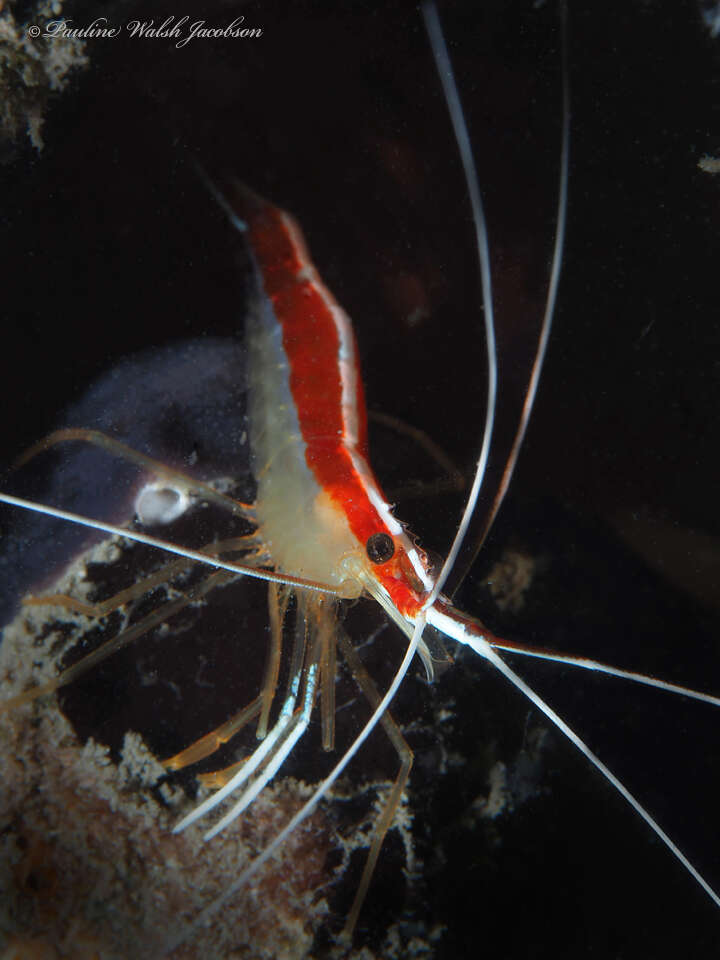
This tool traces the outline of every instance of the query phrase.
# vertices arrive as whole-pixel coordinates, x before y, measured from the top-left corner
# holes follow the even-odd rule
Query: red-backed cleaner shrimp
[[[650,336],[652,333],[652,329],[648,331],[648,333],[641,337],[640,336],[638,337],[639,349],[642,349],[642,345],[646,340],[647,336]],[[612,681],[606,681],[606,684],[602,689],[604,693],[606,686],[608,684]],[[559,646],[555,640],[553,640],[553,645],[555,646]],[[579,679],[578,678],[577,683],[581,683],[583,681]],[[329,284],[329,286],[331,286],[334,290],[334,284]],[[675,710],[675,706],[669,709]],[[315,244],[313,244],[313,251],[315,248]],[[573,678],[573,682],[575,682],[575,678]],[[595,690],[595,686],[591,689]],[[400,515],[400,511],[398,511],[399,516]],[[650,323],[650,320],[648,320],[648,323]],[[639,332],[642,333],[642,330]],[[644,326],[642,329],[644,330]],[[659,694],[656,696],[660,696]]]

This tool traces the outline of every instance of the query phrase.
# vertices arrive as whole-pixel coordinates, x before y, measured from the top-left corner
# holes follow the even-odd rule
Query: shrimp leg
[[[349,940],[352,936],[361,909],[363,904],[378,860],[385,837],[393,822],[409,778],[414,758],[414,754],[391,715],[387,710],[382,716],[380,722],[397,753],[400,760],[400,768],[394,782],[389,796],[377,822],[371,845],[359,884],[343,930],[343,937]],[[337,636],[342,654],[354,678],[373,710],[377,709],[381,698],[373,680],[366,669],[344,630],[339,627]]]
[[[270,582],[268,586],[268,601],[271,629],[270,643],[261,693],[249,705],[209,733],[204,735],[189,746],[163,762],[167,768],[176,771],[205,759],[236,735],[245,725],[259,715],[257,738],[262,741],[267,735],[268,718],[276,692],[282,644],[282,630],[290,595],[288,590],[278,588],[277,584]],[[199,775],[197,779],[209,786],[224,787],[242,767],[244,760],[225,769]]]
[[[166,603],[131,626],[50,680],[0,703],[0,713],[12,710],[39,697],[51,694],[70,683],[155,627],[160,625],[192,603],[196,602],[216,587],[233,579],[224,571],[216,571],[185,594]]]
[[[174,827],[174,833],[180,832],[220,804],[225,798],[236,791],[257,771],[264,770],[244,792],[237,804],[219,823],[206,834],[206,840],[215,835],[244,809],[274,775],[307,726],[314,696],[318,656],[318,642],[313,643],[312,655],[306,664],[306,619],[299,615],[295,628],[294,643],[287,691],[278,719],[263,741],[243,763],[239,770],[223,787],[197,807]],[[301,685],[304,689],[303,706],[299,713],[295,709]]]
[[[29,595],[23,598],[23,606],[58,606],[97,619],[102,619],[126,604],[147,594],[155,587],[168,583],[176,576],[191,565],[188,561],[180,559],[165,564],[153,574],[148,575],[129,587],[114,594],[105,600],[95,604],[86,602],[65,594]],[[253,534],[208,545],[201,550],[209,556],[215,556],[242,551],[246,562],[261,564],[268,561],[265,551]]]
[[[99,431],[82,428],[68,428],[55,431],[25,451],[13,464],[13,470],[19,469],[39,454],[63,443],[78,441],[99,447],[158,476],[174,482],[185,492],[199,494],[202,498],[228,508],[231,512],[253,523],[255,516],[254,506],[234,499],[216,490],[211,486],[148,456]]]
[[[180,752],[162,762],[163,766],[172,771],[177,771],[205,759],[210,756],[242,730],[260,711],[262,704],[262,694],[244,708],[211,732],[203,736]],[[216,771],[211,773],[198,775],[198,779],[208,786],[215,785],[224,786],[229,778],[225,776],[228,771]],[[238,763],[227,769],[234,771],[240,767]]]

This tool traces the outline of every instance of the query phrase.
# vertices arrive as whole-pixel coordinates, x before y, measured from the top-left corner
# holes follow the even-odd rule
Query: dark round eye
[[[370,536],[366,544],[366,549],[367,555],[371,562],[375,564],[381,564],[386,562],[391,559],[395,551],[395,546],[392,537],[386,533],[377,533]]]

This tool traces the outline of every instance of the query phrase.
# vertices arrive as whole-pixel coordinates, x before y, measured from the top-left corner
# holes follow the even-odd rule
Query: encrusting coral
[[[35,148],[40,151],[43,146],[42,128],[51,96],[60,92],[66,87],[73,71],[86,66],[88,62],[83,41],[74,37],[44,36],[44,26],[61,17],[63,0],[42,0],[34,5],[22,22],[17,21],[13,12],[13,4],[0,2],[0,134],[10,141],[16,140],[24,130]]]
[[[173,835],[172,826],[195,804],[181,788],[168,785],[165,770],[137,733],[126,732],[117,764],[108,749],[90,738],[83,744],[52,695],[4,712],[0,729],[0,947],[2,957],[98,957],[104,960],[134,956],[163,956],[163,943],[225,889],[255,852],[265,846],[305,800],[312,788],[289,777],[263,791],[246,815],[234,822],[215,842],[203,843],[203,825]],[[321,807],[286,843],[281,855],[250,886],[227,903],[198,938],[176,949],[172,957],[300,958],[309,955],[315,930],[329,910],[322,892],[334,873],[326,867],[331,841],[326,814]],[[57,662],[86,626],[79,615],[55,608],[25,607],[5,630],[0,652],[0,675],[4,696],[10,696],[56,673]],[[88,555],[72,564],[56,588],[80,596]],[[95,561],[108,544],[94,548]]]

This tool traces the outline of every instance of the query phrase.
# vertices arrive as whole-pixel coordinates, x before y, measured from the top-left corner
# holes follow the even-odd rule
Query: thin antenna
[[[192,158],[192,164],[199,178],[205,187],[225,214],[233,227],[242,233],[246,233],[248,228],[246,223],[235,211],[224,193],[217,185],[197,159]]]
[[[646,808],[624,784],[547,702],[540,697],[492,648],[489,641],[453,615],[451,608],[444,611],[435,607],[428,611],[428,622],[448,636],[468,646],[477,654],[487,660],[540,711],[551,721],[609,782],[614,789],[639,815],[667,848],[671,852],[714,902],[720,908],[720,896],[702,875]]]
[[[263,568],[257,568],[221,560],[207,553],[178,546],[168,541],[112,524],[97,521],[71,512],[0,492],[0,502],[30,511],[73,523],[80,526],[141,543],[207,566],[228,571],[253,578],[296,586],[334,596],[343,596],[342,591],[336,587],[298,577],[285,576]]]
[[[435,3],[431,0],[425,0],[421,8],[429,41],[445,97],[462,163],[474,221],[481,276],[487,356],[487,388],[486,415],[482,445],[472,485],[455,538],[435,584],[425,603],[426,609],[434,603],[454,565],[473,515],[486,470],[492,439],[496,408],[497,386],[497,361],[489,250],[487,228],[472,147],[451,63]]]
[[[447,592],[452,596],[460,585],[483,545],[506,495],[526,433],[536,396],[540,375],[543,367],[556,304],[566,229],[569,168],[570,112],[569,75],[567,56],[567,10],[565,1],[561,0],[560,7],[561,37],[562,115],[561,151],[557,214],[557,224],[548,292],[540,335],[517,431],[496,493],[489,512],[482,526],[471,553],[453,573],[453,588]]]
[[[496,651],[501,650],[508,653],[586,670],[647,686],[676,695],[686,697],[715,706],[720,707],[720,697],[682,685],[673,683],[650,675],[624,669],[586,657],[574,656],[550,649],[535,647],[522,643],[499,638],[490,633],[481,622],[456,611],[457,617],[467,623],[473,622],[488,644]],[[451,604],[445,604],[447,611],[455,611]]]

